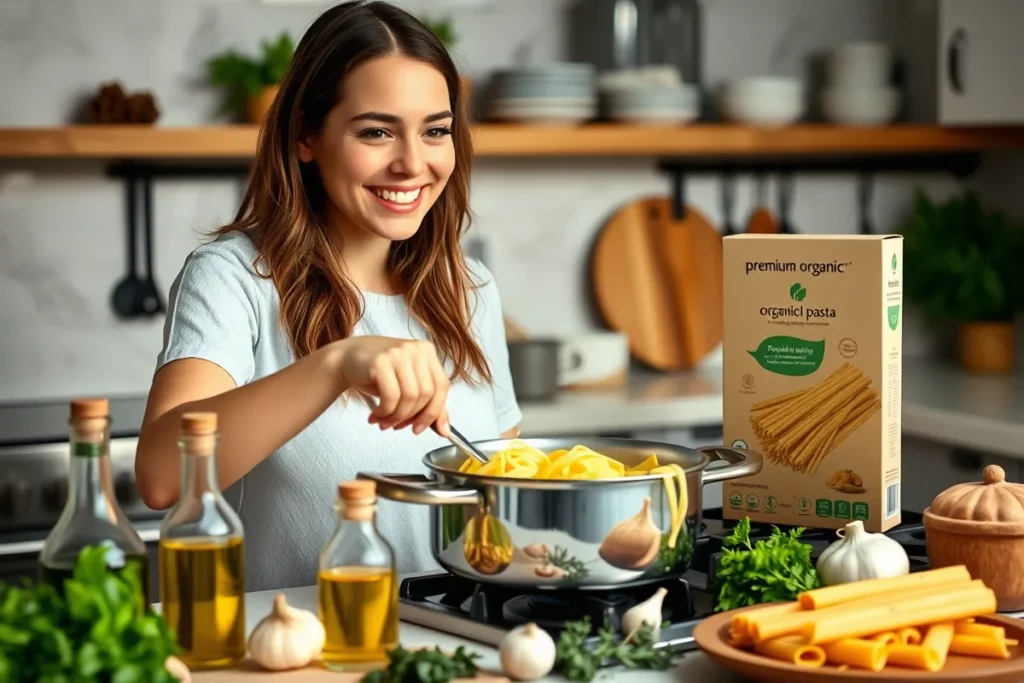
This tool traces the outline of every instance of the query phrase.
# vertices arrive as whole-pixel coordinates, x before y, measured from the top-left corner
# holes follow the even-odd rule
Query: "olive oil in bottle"
[[[235,666],[245,658],[246,649],[244,566],[244,534],[240,519],[224,498],[217,484],[215,454],[217,439],[217,416],[212,413],[188,413],[183,416],[180,446],[182,454],[180,498],[162,523],[159,552],[162,613],[175,636],[181,651],[178,655],[190,668],[200,670]]]
[[[145,545],[118,504],[113,488],[110,455],[110,429],[109,400],[102,398],[74,399],[70,404],[69,433],[71,450],[68,495],[63,511],[47,538],[38,560],[39,582],[52,585],[60,594],[64,589],[64,581],[72,577],[80,551],[87,546],[106,547],[106,562],[109,569],[122,574],[130,567],[136,568],[140,587],[140,600],[144,606],[149,605],[149,567]]]
[[[319,613],[326,632],[326,641],[322,653],[324,664],[333,670],[356,670],[374,666],[385,660],[387,651],[397,646],[399,621],[395,558],[393,550],[377,529],[375,519],[377,498],[374,481],[347,481],[339,485],[339,524],[321,552],[318,580]]]

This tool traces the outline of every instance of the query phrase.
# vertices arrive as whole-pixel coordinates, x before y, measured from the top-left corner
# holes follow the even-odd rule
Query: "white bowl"
[[[725,117],[736,122],[764,126],[778,126],[790,124],[800,119],[806,110],[803,84],[797,79],[770,77],[756,77],[727,83],[723,88],[719,104]]]
[[[822,107],[825,118],[830,121],[844,125],[859,126],[879,125],[891,122],[898,113],[901,99],[899,89],[888,87],[881,88],[829,88],[822,92]]]
[[[890,48],[883,43],[873,42],[856,42],[843,45],[835,49],[828,57],[827,62],[828,82],[831,88],[870,88],[887,86],[891,80],[892,62],[892,54]]]

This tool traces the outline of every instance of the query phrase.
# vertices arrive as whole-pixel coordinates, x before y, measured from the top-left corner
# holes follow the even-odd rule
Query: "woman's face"
[[[330,112],[320,133],[300,142],[300,159],[315,162],[333,209],[346,223],[392,241],[405,240],[415,234],[427,212],[440,195],[455,167],[455,153],[451,131],[453,120],[446,81],[441,73],[429,64],[401,56],[389,56],[368,61],[353,69],[346,78],[342,90],[343,98]]]

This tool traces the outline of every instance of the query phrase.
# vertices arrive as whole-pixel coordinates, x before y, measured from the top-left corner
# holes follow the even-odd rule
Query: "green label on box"
[[[825,499],[818,499],[816,502],[816,514],[820,517],[831,517],[833,513],[833,504],[831,500]]]
[[[900,314],[900,304],[888,306],[888,322],[890,329],[895,331],[898,327]]]
[[[850,502],[845,500],[836,500],[834,503],[834,517],[841,519],[850,519],[852,511]]]
[[[747,351],[761,367],[776,374],[788,376],[806,376],[818,370],[822,363],[825,349],[825,341],[808,341],[788,336],[773,336],[763,340],[755,351]]]
[[[852,512],[854,519],[865,520],[869,519],[869,507],[868,503],[862,502],[854,502]]]

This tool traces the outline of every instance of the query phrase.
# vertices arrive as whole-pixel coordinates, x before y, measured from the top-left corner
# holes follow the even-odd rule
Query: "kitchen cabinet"
[[[1024,123],[1024,90],[1020,86],[1024,72],[1024,40],[1020,34],[1024,23],[1024,0],[939,0],[938,79],[938,118],[940,123],[951,125],[995,125]]]

